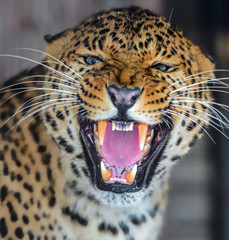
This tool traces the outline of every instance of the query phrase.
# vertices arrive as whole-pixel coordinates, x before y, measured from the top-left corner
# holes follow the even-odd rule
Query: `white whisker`
[[[189,84],[185,86],[180,87],[180,88],[173,90],[169,93],[170,96],[172,93],[180,91],[184,89],[188,89],[193,86],[197,86],[201,84],[206,83],[213,82],[217,80],[216,78],[212,79],[209,79],[204,81],[196,82],[198,83]],[[225,83],[220,81],[219,83],[222,83],[220,84],[227,86],[225,87],[229,87],[229,85]],[[228,78],[223,78],[220,80],[228,80]],[[169,87],[170,87],[173,85],[171,84]]]
[[[71,73],[73,73],[79,77],[79,78],[84,79],[80,74],[76,72],[71,68],[55,57],[50,54],[47,53],[43,51],[37,49],[27,48],[16,48],[20,50],[25,50],[37,52],[45,55],[48,56],[53,59],[57,61],[57,62],[71,71],[73,72]]]
[[[229,139],[229,136],[228,136],[222,131],[210,122],[209,123],[209,119],[207,119],[207,120],[203,118],[193,114],[189,112],[189,116],[190,115],[198,119],[199,119],[207,124],[208,124],[213,128],[224,136],[228,139]],[[176,109],[176,108],[171,107],[171,109],[177,110]],[[194,122],[200,126],[198,123],[193,120],[193,122]],[[184,115],[187,119],[188,117]],[[189,119],[191,119],[190,117]]]
[[[12,120],[16,115],[26,110],[27,109],[31,109],[25,114],[29,114],[27,113],[31,112],[37,108],[41,107],[45,103],[52,102],[57,102],[58,104],[59,100],[60,99],[56,99],[48,100],[48,102],[46,100],[40,101],[36,103],[31,104],[25,107],[22,106],[25,105],[26,105],[29,100],[30,102],[30,99],[28,100],[19,107],[12,116],[11,116],[4,122],[3,123],[0,127],[0,128],[5,125],[8,121]],[[72,101],[76,102],[79,101],[74,98],[68,98],[64,99],[61,99],[65,101],[65,103],[67,102],[72,103]],[[34,100],[38,100],[36,99],[40,98],[44,96],[39,96]],[[54,105],[56,103],[52,104]]]
[[[35,60],[21,56],[14,55],[8,54],[0,54],[0,57],[11,57],[20,59],[32,62],[42,66],[54,72],[70,79],[74,81],[75,79],[66,74],[65,74],[50,67]]]
[[[0,93],[5,93],[13,91],[23,90],[24,92],[24,90],[35,91],[45,91],[43,90],[50,91],[54,91],[56,92],[69,94],[72,95],[70,94],[75,94],[73,93],[68,91],[57,89],[48,88],[38,87],[22,87],[14,89],[9,89],[4,91],[0,91]]]
[[[50,109],[46,109],[44,112],[42,109],[42,112],[39,112],[36,114],[35,115],[24,127],[24,129],[37,117],[43,113],[50,111],[48,110]],[[58,107],[66,106],[66,102],[63,103],[61,102],[55,104],[59,106]],[[86,104],[81,104],[79,105],[75,105],[71,107],[67,108],[69,110],[74,107],[78,107]],[[62,110],[64,111],[61,111],[62,114],[65,110]],[[58,117],[53,118],[55,119]]]
[[[205,112],[201,110],[191,107],[187,106],[185,106],[175,105],[174,103],[173,107],[177,107],[179,108],[179,107],[191,110],[194,110],[201,113],[202,114],[207,116],[212,119],[217,120],[220,124],[215,123],[217,122],[212,121],[215,125],[222,128],[223,130],[223,126],[221,125],[224,125],[228,130],[229,128],[229,124],[227,124],[227,123],[223,121],[221,117],[216,113],[213,113],[216,115],[213,115],[207,112]],[[228,123],[229,123],[228,119],[227,118]]]
[[[38,112],[42,112],[42,110],[53,106],[58,105],[58,101],[56,98],[55,101],[57,101],[57,104],[56,102],[51,104],[49,104],[45,106],[44,107],[43,105],[45,104],[43,103],[42,103],[34,107],[28,111],[28,113],[24,116],[23,117],[18,123],[18,125],[25,120],[34,114]],[[72,103],[72,100],[67,100],[64,102],[67,106],[67,103]],[[37,109],[35,108],[39,108],[38,110],[34,111],[34,109]],[[50,99],[49,102],[52,102]],[[63,103],[62,101],[61,103]]]
[[[10,85],[6,87],[4,87],[0,89],[0,93],[10,92],[13,91],[17,91],[19,88],[19,90],[27,88],[37,88],[35,87],[28,87],[24,84],[29,83],[40,83],[44,85],[48,84],[51,85],[66,87],[66,88],[73,89],[75,91],[78,89],[74,87],[73,87],[60,83],[56,82],[42,81],[28,81],[24,82],[21,82]],[[25,87],[15,88],[14,88],[15,86],[19,86],[21,85],[25,85]],[[52,89],[55,90],[63,91],[65,90],[57,89]],[[43,89],[45,88],[41,88],[39,89]],[[13,89],[12,88],[13,86]]]
[[[208,92],[209,92],[207,89],[203,90],[195,89],[197,90],[185,92],[180,94],[177,94],[176,97],[182,96],[192,93]],[[229,94],[229,92],[221,90],[213,89],[211,89],[211,92],[216,92],[220,93]]]
[[[188,117],[183,114],[179,113],[175,111],[169,110],[167,109],[166,111],[162,110],[163,111],[166,113],[169,113],[176,116],[180,117],[180,116],[190,120],[191,122],[195,122],[209,137],[213,142],[215,144],[216,144],[212,137],[203,126],[202,126],[198,123],[196,122],[192,119]]]
[[[220,120],[221,118],[223,122],[224,120],[229,123],[229,121],[225,115],[223,113],[213,106],[211,105],[216,104],[214,105],[219,106],[226,110],[227,111],[229,111],[229,109],[226,109],[224,104],[222,104],[224,106],[220,106],[222,105],[218,103],[212,102],[206,102],[200,101],[195,99],[195,101],[193,100],[186,100],[185,98],[181,98],[183,102],[194,103],[198,103],[203,105],[207,108],[214,114],[216,115],[214,116],[219,116]],[[179,103],[179,101],[173,101],[173,103]],[[229,106],[226,106],[228,108],[229,108]]]

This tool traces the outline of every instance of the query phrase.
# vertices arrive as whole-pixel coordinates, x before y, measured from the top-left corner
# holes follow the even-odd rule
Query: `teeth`
[[[98,138],[99,135],[97,129],[97,124],[94,124],[94,133],[97,138]]]
[[[128,130],[126,131],[133,131],[134,124],[132,123],[130,123],[129,127],[128,125]]]
[[[116,126],[114,122],[112,122],[112,131],[116,130]]]
[[[107,120],[99,120],[98,123],[98,136],[100,145],[102,146],[103,144],[105,133],[108,122]]]
[[[95,142],[96,146],[99,151],[100,152],[101,152],[101,148],[100,143],[98,139],[96,139]]]
[[[140,149],[142,152],[145,142],[148,128],[148,125],[143,123],[138,123],[139,137]]]
[[[110,180],[110,179],[112,175],[112,171],[108,170],[102,161],[101,162],[101,173],[102,177],[105,182],[109,180]]]
[[[126,179],[118,178],[110,178],[110,181],[113,182],[120,182],[125,183],[128,181]]]
[[[136,176],[137,170],[137,164],[135,164],[131,171],[127,172],[125,175],[125,177],[128,183],[132,184],[134,181]]]
[[[153,139],[154,133],[154,129],[152,129],[149,136],[147,136],[146,141],[147,143],[151,141]]]
[[[116,122],[112,122],[112,131],[116,131],[114,130],[119,131],[133,131],[134,124],[133,123],[127,124],[123,126],[120,124],[121,125],[114,123]]]
[[[144,146],[143,151],[143,155],[149,150],[150,146],[149,144],[145,143]]]

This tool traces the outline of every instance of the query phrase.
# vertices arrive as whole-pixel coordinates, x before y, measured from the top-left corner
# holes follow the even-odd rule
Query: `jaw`
[[[154,172],[159,162],[165,148],[170,135],[170,129],[165,125],[161,124],[151,125],[153,126],[141,123],[116,121],[100,120],[96,122],[89,120],[81,126],[81,136],[87,165],[90,171],[91,180],[93,185],[103,191],[119,194],[138,192],[145,187],[148,187],[154,175]]]

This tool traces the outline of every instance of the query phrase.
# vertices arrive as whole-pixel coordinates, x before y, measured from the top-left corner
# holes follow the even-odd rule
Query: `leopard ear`
[[[69,44],[72,38],[73,34],[74,33],[70,30],[66,30],[64,31],[59,33],[55,35],[45,35],[44,38],[46,42],[46,45],[45,52],[50,55],[58,58],[59,55],[61,55]]]
[[[44,39],[46,42],[47,43],[52,43],[53,42],[52,37],[52,35],[48,34],[47,33],[44,37]]]
[[[48,34],[44,36],[44,40],[47,41],[45,42],[49,44],[52,43],[57,40],[61,38],[61,37],[65,37],[64,36],[67,31],[66,29],[65,31],[63,31],[55,35],[52,35]]]

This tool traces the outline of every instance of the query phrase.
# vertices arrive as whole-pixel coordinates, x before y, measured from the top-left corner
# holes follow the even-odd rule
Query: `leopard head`
[[[211,98],[205,79],[212,78],[214,65],[201,51],[198,47],[185,37],[182,32],[162,18],[146,10],[135,7],[123,9],[115,9],[99,13],[87,19],[75,28],[63,32],[54,36],[46,36],[47,47],[45,57],[48,70],[44,104],[47,108],[43,115],[44,123],[56,143],[63,153],[62,157],[67,170],[69,179],[76,179],[77,184],[73,184],[75,189],[91,196],[98,201],[107,205],[116,205],[128,206],[139,202],[155,190],[176,160],[180,159],[194,144],[204,131],[209,122],[207,105]]]

